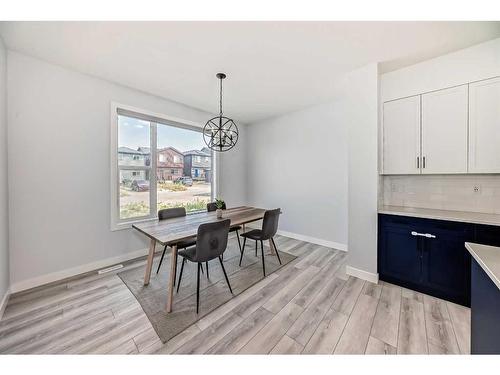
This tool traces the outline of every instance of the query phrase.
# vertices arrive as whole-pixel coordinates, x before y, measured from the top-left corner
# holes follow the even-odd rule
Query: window
[[[192,150],[202,150],[204,144],[201,127],[153,115],[144,114],[113,105],[111,165],[112,175],[112,229],[118,229],[134,222],[156,218],[158,209],[184,206],[188,213],[207,209],[205,205],[215,197],[215,174],[210,170],[215,168],[215,159],[206,170],[184,168],[184,158],[177,153]],[[193,181],[192,185],[180,180],[179,177],[190,177]]]

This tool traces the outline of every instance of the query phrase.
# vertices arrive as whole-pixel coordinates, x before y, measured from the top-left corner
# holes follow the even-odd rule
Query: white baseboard
[[[0,320],[2,319],[3,315],[9,299],[11,293],[10,292],[10,288],[8,288],[5,293],[5,294],[0,302]]]
[[[340,243],[326,240],[305,235],[295,233],[281,230],[278,230],[276,234],[302,241],[308,242],[319,245],[335,249],[342,251],[347,251],[347,245]],[[260,229],[261,225],[260,225],[254,223],[246,225],[253,229]]]
[[[288,237],[302,241],[308,242],[319,245],[339,250],[343,251],[347,251],[347,245],[345,244],[335,242],[309,236],[295,233],[286,231],[278,230],[276,234]]]
[[[378,273],[373,273],[359,269],[350,266],[346,266],[346,274],[352,276],[356,277],[360,279],[364,280],[377,284],[379,279],[379,277]]]
[[[94,271],[136,258],[141,257],[148,254],[148,249],[141,249],[129,253],[101,260],[83,265],[60,271],[17,282],[11,285],[10,290],[10,294],[15,293],[64,279],[88,272]],[[157,251],[164,249],[157,246]]]

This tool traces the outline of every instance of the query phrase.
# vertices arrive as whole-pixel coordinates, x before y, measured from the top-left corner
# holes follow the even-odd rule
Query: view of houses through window
[[[118,120],[119,219],[128,220],[135,218],[154,216],[158,209],[183,206],[188,212],[206,209],[206,204],[211,200],[212,178],[212,153],[204,144],[201,132],[163,124],[146,121],[127,116],[119,115]],[[156,131],[156,149],[151,146],[151,137]],[[152,158],[156,158],[156,163],[152,163]],[[154,164],[157,170],[153,171]]]

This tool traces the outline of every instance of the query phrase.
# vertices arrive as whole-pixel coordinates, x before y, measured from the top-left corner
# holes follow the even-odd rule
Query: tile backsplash
[[[382,204],[387,205],[424,208],[451,210],[500,214],[500,175],[418,175],[414,176],[383,176],[381,184],[382,192]]]

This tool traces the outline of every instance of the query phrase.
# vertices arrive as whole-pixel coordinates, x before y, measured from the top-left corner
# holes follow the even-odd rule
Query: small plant
[[[217,198],[215,200],[215,204],[217,209],[223,209],[223,208],[225,205],[225,203],[223,199]]]

